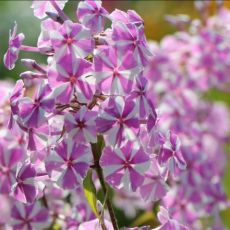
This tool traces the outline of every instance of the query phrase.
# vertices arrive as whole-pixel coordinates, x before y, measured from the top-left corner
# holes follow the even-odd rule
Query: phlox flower
[[[102,4],[103,3],[99,0],[98,1],[86,0],[87,1],[83,1],[79,2],[78,7],[76,13],[78,18],[81,23],[95,33],[101,32],[104,30],[105,18],[109,16],[108,15],[109,13],[101,6]]]
[[[57,13],[56,9],[55,8],[52,3],[52,1],[54,1],[61,10],[63,9],[65,5],[68,0],[47,0],[48,1],[33,0],[33,2],[31,8],[33,8],[34,12],[34,16],[35,16],[40,19],[42,19],[46,17],[47,16],[46,12],[50,12]]]
[[[105,177],[106,181],[114,187],[119,188],[125,187],[126,188],[131,188],[132,191],[136,191],[139,186],[141,186],[144,180],[144,173],[148,168],[150,164],[149,160],[149,156],[146,154],[141,146],[135,142],[128,141],[127,143],[118,148],[106,147],[104,149],[100,160],[100,164],[103,170]]]
[[[45,117],[46,112],[50,112],[53,109],[54,105],[54,98],[52,98],[50,94],[51,90],[48,84],[42,83],[38,89],[34,96],[34,99],[27,97],[20,99],[19,114],[23,124],[27,127],[32,128],[37,128],[41,125],[46,121],[46,115]]]
[[[34,166],[30,163],[26,163],[22,165],[21,163],[17,165],[16,177],[16,181],[14,185],[12,187],[12,196],[17,200],[23,203],[33,203],[38,197],[41,193],[44,188],[44,184],[41,182],[36,180],[37,173]]]
[[[144,20],[139,16],[141,15],[139,15],[133,10],[128,10],[127,13],[121,10],[117,9],[116,9],[110,14],[109,18],[110,16],[110,18],[113,22],[120,21],[127,24],[129,23],[133,23],[137,25],[137,26],[142,25],[144,24]]]
[[[97,87],[102,93],[116,95],[127,95],[131,91],[134,79],[136,78],[140,70],[138,65],[136,61],[133,56],[133,53],[127,50],[125,54],[122,54],[119,50],[112,48],[114,47],[110,47],[101,50],[99,49],[94,58],[94,67]]]
[[[135,103],[138,111],[140,119],[141,118],[145,118],[149,116],[149,115],[153,113],[156,114],[153,103],[152,102],[148,97],[148,82],[146,78],[142,75],[138,77],[137,76],[135,83],[135,87],[133,87],[133,89],[130,93],[128,97],[130,99],[134,100]]]
[[[96,143],[97,139],[96,121],[95,123],[95,121],[97,116],[97,112],[88,110],[86,106],[82,106],[80,110],[78,110],[76,114],[72,115],[73,114],[66,114],[65,119],[65,128],[69,135],[71,137],[79,142],[87,142]]]
[[[85,222],[81,224],[80,224],[78,229],[81,230],[95,229],[96,230],[102,230],[101,224],[100,223],[98,219],[93,219],[95,220],[92,220]],[[109,221],[105,219],[104,222],[107,230],[112,230],[114,229],[112,223]]]
[[[9,46],[7,51],[4,56],[4,65],[10,70],[14,68],[15,64],[16,60],[17,61],[20,49],[20,48],[25,37],[23,33],[17,34],[17,24],[16,21],[12,32],[12,34],[10,29],[9,36]]]
[[[50,223],[48,218],[49,218],[48,210],[45,208],[41,207],[39,203],[38,202],[30,205],[25,205],[19,202],[16,202],[12,209],[11,216],[11,221],[10,221],[13,230],[41,230],[49,226]]]
[[[150,58],[152,54],[149,50],[146,39],[144,33],[144,27],[142,26],[138,27],[134,24],[131,23],[127,24],[117,21],[119,22],[114,23],[113,27],[112,38],[116,47],[124,53],[128,52],[126,51],[128,50],[132,52],[133,56],[138,62],[140,64],[144,66],[148,63],[148,59]]]
[[[0,184],[0,193],[10,193],[11,189],[11,187],[15,181],[16,166],[18,162],[19,162],[24,159],[25,154],[23,149],[15,146],[7,147],[9,148],[2,147],[5,145],[9,145],[9,142],[7,142],[1,141],[0,148],[0,179],[1,177]]]
[[[73,23],[72,21],[68,20],[62,24],[58,30],[52,30],[50,33],[51,43],[56,53],[63,55],[67,52],[73,53],[76,57],[85,58],[88,54],[92,53],[94,44],[92,38],[90,30],[82,26],[81,24],[77,23]]]
[[[64,189],[74,189],[78,187],[82,184],[83,179],[86,175],[87,171],[88,170],[92,160],[92,154],[88,146],[84,144],[78,144],[70,139],[71,140],[64,140],[55,147],[51,152],[51,153],[46,160],[46,168],[52,180],[57,182],[58,185]]]
[[[69,103],[73,97],[75,93],[79,102],[83,103],[87,103],[92,99],[93,95],[93,90],[94,92],[93,85],[94,81],[91,75],[92,70],[91,67],[91,63],[83,59],[76,58],[71,54],[67,54],[60,57],[56,57],[56,59],[53,63],[48,72],[48,79],[51,87],[55,89],[55,94],[57,97],[57,101],[63,103]]]
[[[160,199],[165,196],[169,189],[169,187],[166,183],[165,180],[161,174],[157,161],[155,158],[152,158],[151,160],[151,164],[148,171],[145,172],[145,176],[143,184],[140,187],[140,194],[143,199],[147,201],[152,201],[150,202],[156,201]]]
[[[175,170],[177,166],[180,170],[184,170],[186,167],[186,163],[182,154],[180,150],[180,141],[178,137],[176,135],[169,131],[167,138],[165,142],[162,147],[158,157],[158,160],[159,164],[163,166],[163,165],[166,166],[169,171],[174,175],[175,175]]]
[[[135,140],[139,127],[139,122],[136,111],[135,104],[132,100],[126,100],[122,97],[118,96],[116,97],[112,97],[108,100],[104,102],[103,108],[100,109],[98,118],[96,119],[96,123],[98,132],[106,135],[106,139],[107,143],[112,145],[112,146],[121,144],[123,140]]]
[[[22,80],[18,80],[16,83],[14,88],[11,94],[10,99],[11,113],[9,122],[8,127],[11,128],[12,128],[14,120],[13,119],[13,115],[17,115],[19,111],[18,105],[19,101],[19,99],[23,96],[24,92],[24,84]]]
[[[161,226],[154,229],[157,230],[188,230],[188,228],[180,223],[176,220],[171,218],[167,209],[166,209],[162,206],[160,206],[160,211],[157,215],[159,220],[161,224]]]

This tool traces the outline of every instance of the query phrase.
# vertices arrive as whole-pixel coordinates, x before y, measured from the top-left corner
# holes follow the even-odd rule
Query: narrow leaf
[[[96,189],[92,180],[92,170],[90,169],[87,174],[83,182],[84,194],[89,204],[89,205],[94,213],[98,218],[100,218],[100,214],[98,213],[97,206]]]

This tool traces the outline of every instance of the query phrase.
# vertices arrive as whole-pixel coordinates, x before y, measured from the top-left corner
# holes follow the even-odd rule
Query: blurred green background
[[[159,41],[164,35],[175,32],[175,29],[165,22],[164,17],[167,14],[187,14],[192,18],[198,17],[198,14],[194,6],[194,2],[191,0],[188,1],[184,0],[158,0],[146,1],[140,0],[118,1],[107,1],[109,0],[103,2],[104,7],[110,12],[116,8],[123,10],[132,9],[137,11],[145,21],[145,29],[147,38],[150,39]],[[19,78],[19,73],[26,69],[18,63],[13,71],[8,71],[3,65],[2,58],[7,49],[8,43],[9,31],[13,26],[15,20],[18,24],[18,32],[23,32],[25,35],[25,40],[24,44],[29,45],[36,46],[37,41],[40,31],[40,20],[33,16],[33,11],[30,7],[31,5],[31,1],[0,1],[0,56],[0,75],[1,79],[13,79],[15,80]],[[225,101],[230,109],[230,94],[221,92],[214,90],[207,93],[207,98],[210,100]],[[78,1],[70,1],[66,6],[65,11],[70,17],[71,19],[76,20],[75,11]],[[224,181],[225,190],[230,198],[230,161],[228,155],[228,165]],[[222,213],[225,224],[230,230],[230,209]],[[22,53],[20,53],[20,58],[35,58],[32,54]],[[215,7],[214,0],[210,8],[210,13],[214,13]],[[45,61],[44,57],[36,55],[36,59],[40,61]],[[230,1],[225,0],[225,5],[230,8]],[[230,152],[230,147],[228,146],[228,152]]]

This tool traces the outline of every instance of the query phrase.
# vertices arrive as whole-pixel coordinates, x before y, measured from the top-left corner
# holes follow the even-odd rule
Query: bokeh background
[[[168,14],[186,14],[193,18],[199,17],[192,0],[187,1],[185,0],[153,0],[146,1],[140,0],[118,1],[105,0],[103,4],[106,9],[111,12],[113,9],[118,8],[122,10],[133,9],[137,11],[145,21],[145,25],[146,35],[148,39],[159,41],[166,34],[174,33],[175,29],[164,20],[164,16]],[[21,65],[17,65],[13,71],[8,71],[3,65],[2,59],[8,45],[9,29],[13,27],[14,21],[17,21],[18,25],[18,32],[23,32],[25,35],[25,40],[24,44],[36,46],[38,36],[40,32],[40,20],[33,16],[33,12],[31,8],[31,1],[0,1],[0,76],[1,79],[6,79],[15,80],[19,78],[19,73],[26,69]],[[212,90],[205,95],[209,101],[210,100],[223,101],[228,104],[230,110],[230,94],[214,90]],[[230,198],[230,145],[225,147],[228,149],[228,165],[224,179],[225,190]],[[66,5],[65,12],[74,20],[75,18],[75,11],[78,1],[71,1]],[[228,226],[227,229],[230,229],[230,209],[221,213],[226,226]],[[20,58],[33,58],[34,55],[20,52]],[[211,3],[210,11],[211,15],[215,10],[214,0],[212,5]],[[230,1],[226,0],[224,4],[226,7],[230,8]],[[36,60],[45,61],[42,56],[36,56]]]

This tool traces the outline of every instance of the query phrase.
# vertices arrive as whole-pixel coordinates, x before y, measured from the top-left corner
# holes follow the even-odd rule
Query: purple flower
[[[169,215],[168,210],[166,209],[162,206],[160,206],[160,212],[158,214],[158,218],[161,224],[161,226],[154,229],[157,230],[187,230],[189,229],[185,226],[181,224],[176,220],[175,219],[171,219]]]
[[[88,110],[86,106],[83,106],[74,116],[71,114],[67,114],[65,117],[65,128],[71,138],[73,138],[79,142],[87,142],[96,143],[97,139],[97,135],[96,124],[95,120],[97,116],[97,112]]]
[[[47,159],[46,162],[46,168],[52,180],[57,182],[58,185],[65,189],[74,189],[78,187],[82,184],[83,178],[85,177],[91,163],[92,157],[91,151],[87,145],[82,144],[78,144],[70,139],[68,141],[64,140],[59,144],[55,148]]]
[[[4,65],[10,70],[14,68],[15,66],[15,62],[17,61],[20,49],[20,48],[25,37],[23,33],[17,34],[17,25],[16,21],[13,30],[12,34],[10,29],[9,36],[9,46],[7,51],[4,56]]]
[[[42,19],[46,17],[47,16],[46,12],[51,12],[55,13],[57,12],[52,3],[50,2],[54,1],[60,9],[63,9],[65,5],[65,3],[69,0],[46,0],[48,1],[33,0],[33,3],[31,7],[32,8],[34,9],[34,16],[38,17],[36,18]]]
[[[65,52],[70,52],[76,56],[77,57],[85,58],[88,54],[92,53],[94,44],[92,39],[91,34],[89,29],[85,28],[80,24],[71,22],[72,21],[68,20],[63,23],[63,25],[57,30],[52,30],[50,33],[51,43],[56,53],[60,55],[64,55],[67,53]]]
[[[126,100],[122,97],[118,96],[117,97],[113,97],[108,100],[104,102],[104,108],[101,108],[99,112],[99,116],[96,120],[97,128],[98,132],[106,134],[106,139],[107,143],[113,146],[117,144],[120,145],[123,140],[136,140],[136,134],[138,130],[139,126],[139,121],[136,114],[135,103],[131,100]]]
[[[139,15],[133,10],[128,10],[126,14],[124,11],[117,9],[115,9],[110,15],[111,20],[114,22],[120,21],[121,22],[126,23],[124,24],[133,23],[137,25],[137,26],[142,25],[144,24],[144,20],[139,16],[141,15]]]
[[[98,88],[102,93],[116,95],[125,95],[129,93],[132,89],[133,81],[137,76],[140,71],[136,61],[133,57],[133,53],[127,50],[125,54],[123,54],[112,47],[107,48],[98,51],[94,58],[94,65],[96,81]]]
[[[0,184],[0,193],[7,193],[9,194],[11,190],[11,187],[15,181],[16,166],[19,161],[23,160],[24,156],[24,150],[21,148],[14,146],[15,147],[10,147],[6,148],[2,146],[4,146],[10,145],[8,144],[10,143],[1,141],[0,150],[0,179],[1,177]]]
[[[174,175],[175,175],[175,170],[177,166],[180,170],[184,170],[186,167],[186,163],[180,150],[180,141],[178,137],[174,134],[171,132],[169,132],[166,140],[162,147],[158,157],[158,161],[160,165],[162,165],[166,166],[169,171]]]
[[[52,53],[54,52],[51,41],[51,32],[59,29],[61,25],[57,22],[53,21],[53,20],[49,18],[47,19],[42,21],[41,24],[41,32],[38,38],[37,46],[39,49],[41,53]]]
[[[36,203],[29,205],[25,205],[21,203],[17,202],[16,202],[12,209],[11,216],[11,223],[13,230],[41,230],[49,226],[50,223],[48,219],[49,217],[48,211],[46,208],[42,208],[39,204],[40,203]]]
[[[16,83],[12,93],[10,97],[10,103],[11,109],[11,113],[9,122],[8,127],[11,128],[13,127],[13,115],[17,115],[19,111],[18,105],[19,103],[19,99],[23,96],[24,92],[24,84],[22,80],[18,80]]]
[[[152,202],[160,199],[165,196],[169,189],[169,187],[166,183],[163,177],[160,172],[159,167],[155,158],[154,158],[152,159],[151,160],[151,164],[148,171],[144,174],[145,176],[143,184],[140,187],[140,192],[141,196],[144,200]]]
[[[98,1],[86,0],[87,1],[83,1],[79,2],[76,14],[79,20],[82,24],[88,28],[94,33],[102,32],[104,30],[105,18],[108,17],[108,12],[101,6],[102,2],[99,0]]]
[[[30,98],[26,97],[21,99],[19,105],[20,103],[19,108],[20,112],[19,113],[21,118],[24,125],[25,126],[31,128],[37,128],[45,122],[47,118],[46,119],[45,113],[48,112],[52,111],[52,110],[54,106],[54,99],[50,96],[51,90],[48,84],[41,84],[35,95],[33,100]]]
[[[58,59],[54,62],[48,73],[48,79],[50,84],[52,88],[55,88],[55,93],[59,102],[68,103],[73,97],[75,93],[79,102],[83,103],[87,103],[92,99],[93,95],[93,91],[94,81],[91,75],[91,63],[83,59],[78,58],[74,58],[72,54],[67,54]]]
[[[91,220],[83,223],[81,225],[80,223],[78,230],[86,230],[93,229],[102,230],[101,225],[98,219],[93,219],[95,220]],[[109,221],[105,219],[104,222],[107,230],[112,230],[114,229],[112,223]]]
[[[37,174],[35,168],[29,163],[24,163],[23,165],[21,164],[18,165],[16,175],[16,182],[12,187],[12,194],[15,199],[21,202],[26,203],[33,203],[35,200],[41,193],[41,192],[44,188],[44,184],[37,181],[36,180],[35,178]]]
[[[130,188],[135,192],[139,186],[141,186],[144,180],[144,173],[148,168],[150,164],[148,155],[146,155],[142,147],[141,147],[135,142],[128,141],[127,143],[118,148],[105,147],[100,160],[100,164],[103,170],[105,177],[106,181],[114,187],[119,188],[125,187]]]
[[[135,102],[139,115],[140,118],[145,118],[149,116],[149,115],[153,113],[154,115],[156,114],[155,109],[152,102],[151,101],[148,97],[148,84],[146,77],[145,79],[142,75],[138,77],[137,76],[136,81],[135,87],[129,94],[128,99],[131,99]]]
[[[120,22],[116,22],[113,27],[112,38],[114,42],[114,45],[125,54],[128,50],[132,52],[133,56],[137,59],[138,63],[142,64],[144,67],[148,62],[148,60],[151,55],[151,53],[148,48],[146,39],[144,33],[144,27],[142,26],[138,27],[134,24],[131,23],[127,24]]]

